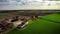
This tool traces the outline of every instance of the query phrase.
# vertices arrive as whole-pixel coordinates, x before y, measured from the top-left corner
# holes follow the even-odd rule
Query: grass
[[[42,18],[51,20],[55,21],[60,22],[60,14],[53,14],[46,16],[42,17]]]
[[[22,29],[13,29],[12,31],[8,32],[8,34],[60,34],[60,24],[59,23],[51,22],[52,21],[44,20],[44,19],[37,19],[33,21],[32,20],[29,20],[29,23],[28,26],[26,26],[25,28]],[[59,21],[59,17],[60,17],[60,15],[59,14],[53,14],[53,15],[44,16],[43,18],[47,18],[51,20]],[[53,17],[55,17],[53,18]],[[53,17],[52,17],[53,16]],[[52,19],[51,19],[52,18]]]

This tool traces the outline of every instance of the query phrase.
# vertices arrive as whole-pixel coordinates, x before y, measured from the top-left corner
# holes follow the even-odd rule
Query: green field
[[[60,23],[56,23],[59,22],[60,22],[60,14],[52,14],[50,15],[41,17],[43,18],[41,19],[39,18],[33,21],[31,20],[29,20],[29,23],[25,28],[21,29],[14,29],[11,31],[7,33],[10,34],[60,34]],[[56,22],[55,23],[55,21],[56,21]]]

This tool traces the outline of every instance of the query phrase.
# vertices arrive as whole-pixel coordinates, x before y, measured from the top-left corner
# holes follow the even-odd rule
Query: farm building
[[[5,11],[5,12],[4,11],[0,11],[0,24],[3,24],[4,28],[6,28],[4,32],[2,32],[2,34],[6,33],[6,34],[60,34],[60,10],[15,10],[14,12],[13,10],[11,11],[11,10],[10,11]],[[0,31],[1,31],[1,27],[2,27],[2,25],[0,26]],[[8,26],[7,24],[9,24]],[[18,17],[17,17],[18,16]],[[6,26],[7,25],[7,26]],[[6,30],[7,29],[7,30]]]

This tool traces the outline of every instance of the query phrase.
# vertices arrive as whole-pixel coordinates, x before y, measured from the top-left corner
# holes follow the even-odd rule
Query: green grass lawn
[[[37,19],[33,21],[29,20],[29,23],[28,26],[25,27],[25,28],[22,29],[13,29],[12,31],[8,32],[8,34],[60,34],[60,24],[59,23],[51,22],[52,21],[44,20],[44,19]],[[47,18],[48,17],[48,19],[50,19],[50,20],[56,20],[56,21],[59,21],[59,17],[60,17],[60,15],[59,14],[53,14],[54,15],[44,16],[43,18]],[[54,16],[52,17],[52,16]],[[53,18],[53,17],[55,17]],[[51,18],[52,18],[52,19]]]
[[[60,14],[52,14],[47,16],[41,17],[43,18],[55,21],[60,22]]]

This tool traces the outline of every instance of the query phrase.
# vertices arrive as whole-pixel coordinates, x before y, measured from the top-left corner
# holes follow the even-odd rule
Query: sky
[[[0,2],[4,2],[13,1],[17,1],[18,2],[22,0],[0,0]]]
[[[7,2],[7,0],[2,1],[4,0],[0,0],[0,2]]]
[[[32,9],[60,9],[59,6],[60,6],[60,2],[59,4],[60,0],[59,2],[58,0],[58,5],[56,4],[57,2],[55,1],[51,1],[45,0],[47,1],[39,0],[0,0],[0,10],[23,10],[27,9],[25,10]],[[49,5],[50,5],[50,6],[49,7]]]

